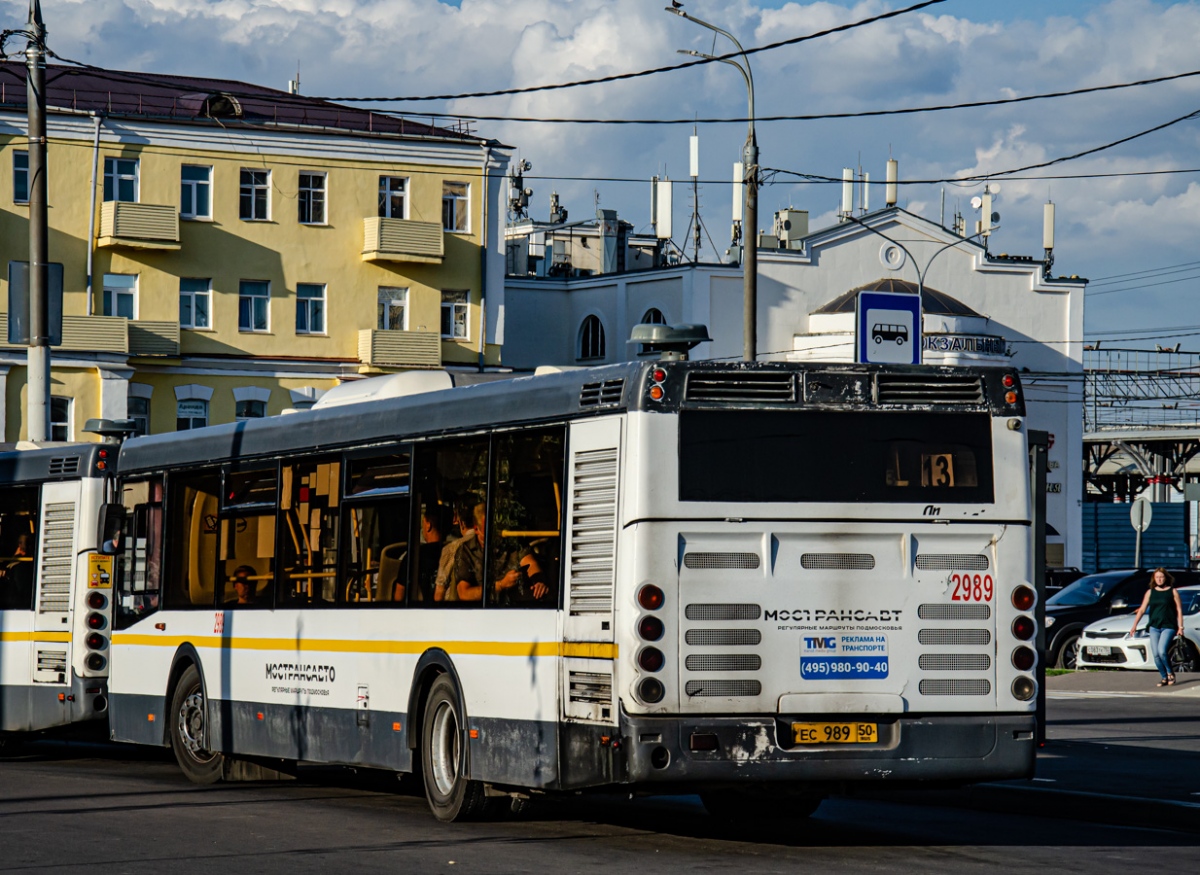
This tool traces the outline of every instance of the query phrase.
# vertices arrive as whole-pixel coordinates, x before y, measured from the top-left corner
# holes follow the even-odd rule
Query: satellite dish
[[[981,208],[982,204],[982,198],[978,196],[973,196],[970,202],[972,208],[977,210]]]

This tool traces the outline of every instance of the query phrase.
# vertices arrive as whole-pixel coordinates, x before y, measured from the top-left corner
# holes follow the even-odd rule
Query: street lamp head
[[[672,13],[684,18],[688,17],[686,12],[682,8],[682,3],[677,0],[671,0],[671,5],[664,7],[665,11]]]

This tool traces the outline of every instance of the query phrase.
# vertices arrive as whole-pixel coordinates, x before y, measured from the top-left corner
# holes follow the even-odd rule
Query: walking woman
[[[1135,615],[1133,627],[1129,634],[1131,638],[1135,634],[1141,617],[1148,611],[1148,621],[1151,652],[1162,678],[1157,686],[1175,685],[1175,676],[1170,670],[1168,651],[1172,640],[1176,634],[1183,635],[1183,618],[1180,597],[1174,587],[1174,578],[1162,568],[1156,568],[1152,576],[1152,583]]]

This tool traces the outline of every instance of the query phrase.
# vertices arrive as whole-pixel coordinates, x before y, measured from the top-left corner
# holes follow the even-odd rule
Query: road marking
[[[1161,695],[1171,695],[1158,693],[1093,691],[1058,691],[1046,693],[1048,699],[1095,698],[1131,698]]]

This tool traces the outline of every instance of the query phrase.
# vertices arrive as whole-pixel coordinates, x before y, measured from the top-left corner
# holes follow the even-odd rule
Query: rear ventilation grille
[[[934,404],[984,406],[984,397],[981,377],[969,376],[877,374],[877,400],[879,404]]]
[[[688,671],[757,671],[761,669],[762,663],[761,657],[756,654],[693,654],[686,657],[685,666]]]
[[[754,646],[761,643],[762,636],[760,631],[755,629],[694,629],[686,631],[685,640],[688,645],[695,646]]]
[[[49,462],[49,474],[53,476],[56,475],[64,475],[77,473],[80,461],[78,457],[52,457]]]
[[[933,646],[985,646],[991,644],[991,632],[986,629],[920,629],[918,635],[919,644]]]
[[[70,604],[70,590],[74,557],[75,506],[73,502],[49,503],[46,507],[42,541],[38,611],[42,614],[68,611]]]
[[[804,553],[801,557],[801,568],[812,570],[872,570],[875,566],[875,558],[872,554],[858,553]]]
[[[624,378],[586,384],[582,386],[579,403],[581,408],[609,407],[619,405],[621,401],[625,382]]]
[[[684,554],[684,567],[691,569],[744,569],[751,570],[759,568],[761,563],[759,555],[755,553],[726,553],[704,552],[692,552]]]
[[[693,680],[686,683],[685,690],[686,695],[690,697],[755,697],[761,694],[762,686],[760,681],[754,680]]]
[[[922,654],[919,658],[919,669],[926,671],[988,671],[991,667],[991,657],[986,654]]]
[[[612,613],[615,562],[618,452],[616,448],[579,451],[575,456],[572,483],[570,581],[569,586],[571,615]]]
[[[754,604],[688,604],[685,609],[685,615],[688,620],[703,621],[736,620],[757,620],[761,615],[761,606]]]
[[[987,555],[969,554],[918,554],[915,561],[916,568],[922,570],[969,570],[982,571],[989,569],[989,559]]]
[[[612,703],[613,681],[611,673],[598,673],[578,671],[570,671],[568,696],[570,701],[593,705],[608,705]]]
[[[991,616],[991,609],[989,605],[983,604],[921,604],[918,609],[918,615],[920,619],[929,620],[988,620]]]
[[[967,696],[972,695],[983,696],[991,694],[991,682],[986,679],[923,679],[919,685],[919,691],[921,695],[930,696],[955,696],[960,695]]]
[[[797,397],[795,375],[788,372],[729,371],[725,372],[690,372],[687,377],[684,400],[691,401],[734,402],[746,401],[761,402],[794,403]]]

